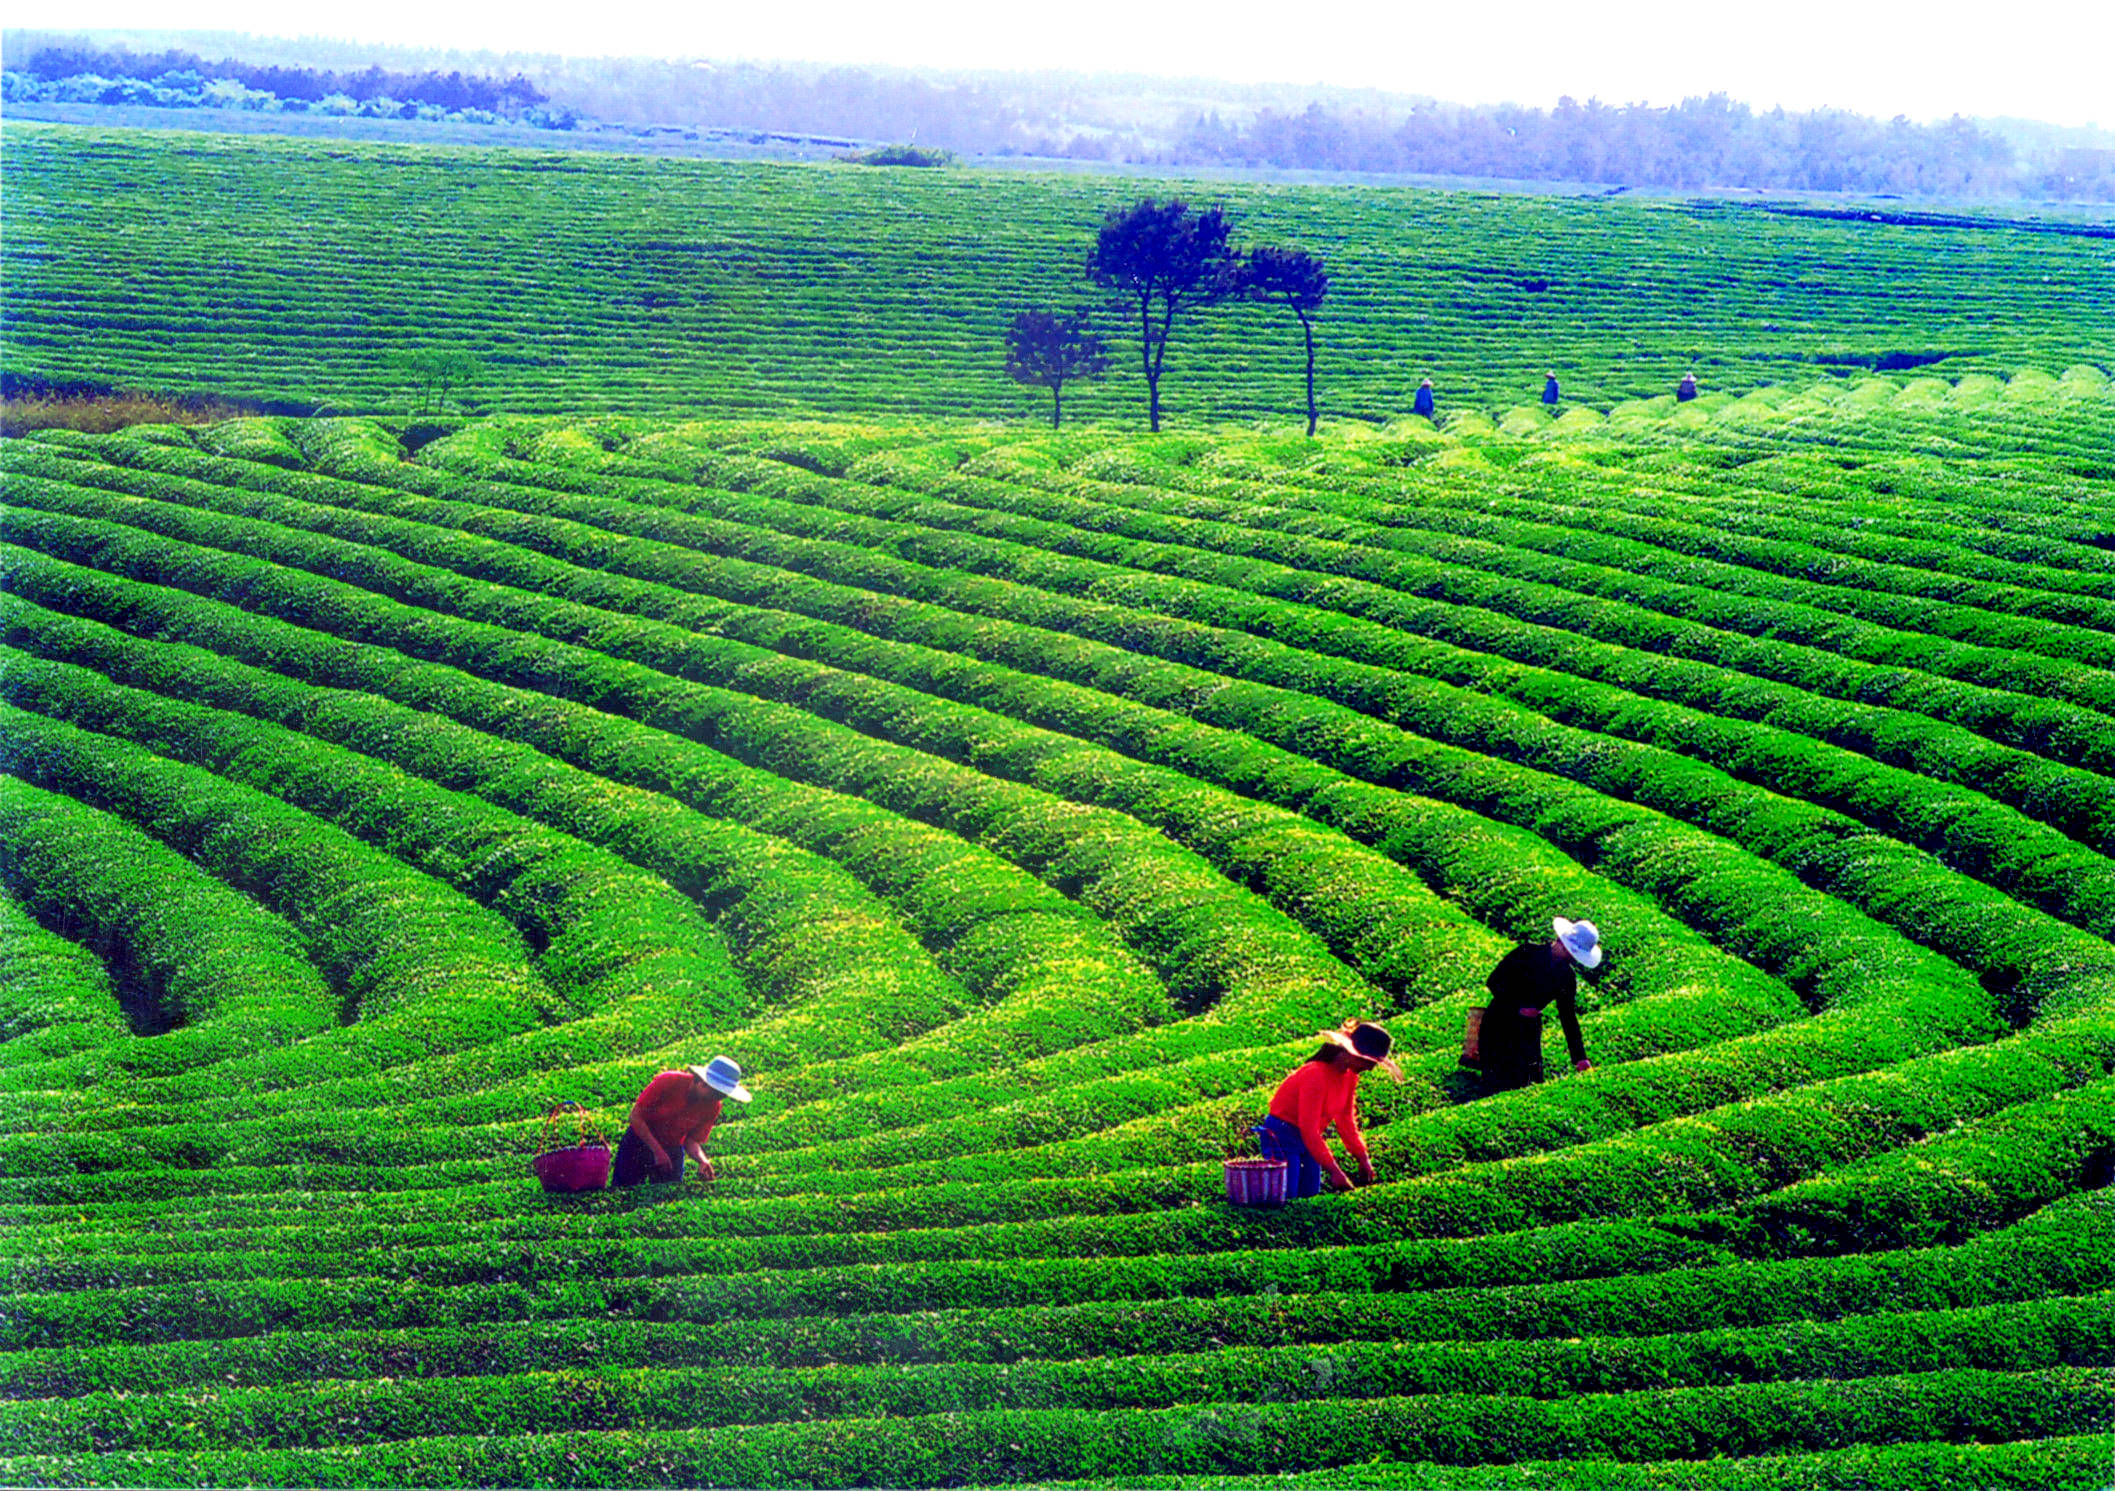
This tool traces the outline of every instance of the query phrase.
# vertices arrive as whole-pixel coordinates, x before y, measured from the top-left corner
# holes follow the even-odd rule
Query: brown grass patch
[[[15,437],[39,430],[62,429],[92,434],[102,434],[140,424],[202,425],[241,417],[252,410],[214,398],[177,398],[120,391],[99,391],[75,393],[27,393],[0,398],[0,437]]]

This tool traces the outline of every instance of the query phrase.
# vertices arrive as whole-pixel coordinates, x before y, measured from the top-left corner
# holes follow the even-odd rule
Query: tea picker
[[[747,1104],[753,1096],[741,1082],[741,1068],[732,1060],[722,1055],[704,1065],[660,1073],[649,1082],[634,1102],[614,1162],[613,1184],[632,1187],[645,1181],[670,1182],[681,1180],[686,1156],[697,1163],[699,1176],[708,1183],[716,1176],[703,1147],[721,1116],[725,1098]]]
[[[1258,1131],[1265,1158],[1281,1160],[1286,1164],[1286,1199],[1317,1196],[1325,1180],[1335,1190],[1350,1190],[1354,1185],[1331,1151],[1324,1135],[1332,1125],[1345,1149],[1356,1161],[1359,1185],[1374,1183],[1375,1173],[1357,1121],[1356,1094],[1359,1076],[1379,1066],[1399,1082],[1404,1080],[1400,1066],[1389,1057],[1393,1038],[1379,1025],[1352,1018],[1339,1029],[1319,1032],[1323,1046],[1281,1083],[1269,1104],[1268,1114]]]
[[[1557,917],[1553,920],[1553,940],[1519,946],[1504,956],[1488,977],[1489,1004],[1471,1013],[1461,1064],[1480,1069],[1487,1090],[1502,1091],[1530,1085],[1542,1079],[1542,1016],[1545,1009],[1555,1005],[1575,1072],[1590,1071],[1576,1010],[1577,971],[1599,968],[1605,954],[1594,924]]]

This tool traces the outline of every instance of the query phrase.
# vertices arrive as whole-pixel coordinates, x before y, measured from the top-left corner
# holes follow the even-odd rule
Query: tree
[[[1130,209],[1109,210],[1087,265],[1090,278],[1138,309],[1141,364],[1148,387],[1150,429],[1160,430],[1159,382],[1177,309],[1185,305],[1205,305],[1224,298],[1233,290],[1234,253],[1229,246],[1230,228],[1221,208],[1194,213],[1181,199],[1162,204],[1147,198]]]
[[[1062,386],[1070,378],[1098,379],[1106,373],[1110,360],[1099,337],[1089,332],[1084,311],[1062,316],[1045,311],[1025,311],[1015,315],[1007,335],[1007,374],[1022,385],[1048,387],[1053,394],[1053,428],[1060,426]]]
[[[1316,434],[1318,415],[1315,391],[1315,349],[1313,318],[1326,296],[1329,282],[1321,260],[1303,249],[1267,246],[1252,250],[1242,262],[1237,277],[1238,291],[1246,298],[1264,303],[1282,305],[1293,311],[1302,326],[1306,350],[1307,435]]]
[[[477,381],[484,369],[483,359],[476,354],[463,351],[434,349],[430,350],[392,352],[387,359],[389,366],[413,383],[422,397],[425,408],[437,412],[452,392],[469,387]]]

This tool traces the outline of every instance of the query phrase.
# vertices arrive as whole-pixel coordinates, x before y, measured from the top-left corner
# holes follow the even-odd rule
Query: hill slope
[[[2115,1442],[2115,862],[2115,540],[2109,379],[2084,366],[2061,375],[1894,380],[1296,439],[1029,433],[964,421],[813,424],[596,418],[486,421],[408,452],[382,423],[277,421],[10,442],[5,451],[0,1105],[6,1483],[918,1485],[1265,1475],[1387,1486],[2102,1484]],[[1218,1167],[1319,1028],[1359,1013],[1391,1024],[1408,1080],[1361,1087],[1380,1184],[1270,1213],[1224,1206]],[[553,1200],[528,1178],[547,1105],[575,1098],[610,1132],[646,1076],[724,1051],[750,1071],[757,1102],[715,1136],[716,1186]],[[1454,1058],[1495,957],[1560,914],[1596,920],[1611,957],[1581,1001],[1593,1072],[1485,1098]]]
[[[4,137],[9,214],[3,298],[11,374],[326,406],[331,414],[411,410],[430,392],[399,364],[408,352],[463,352],[482,365],[467,395],[475,409],[559,414],[840,413],[1035,417],[1049,401],[1005,381],[1003,333],[1016,310],[1098,304],[1083,265],[1104,213],[1149,193],[1225,203],[1242,243],[1295,243],[1323,256],[1332,280],[1319,331],[1323,411],[1332,419],[1380,423],[1407,412],[1420,379],[1434,378],[1442,409],[1495,412],[1532,399],[1555,370],[1570,408],[1666,394],[1692,369],[1710,392],[1804,385],[1858,369],[1931,367],[1947,376],[2115,364],[2115,267],[2105,242],[2060,223],[1973,218],[1877,221],[1870,214],[1792,215],[1759,203],[1614,201],[1425,192],[658,160],[577,153],[401,148],[11,124]],[[1179,423],[1289,415],[1303,406],[1299,329],[1281,311],[1217,308],[1179,323],[1162,394]],[[1067,395],[1078,418],[1141,420],[1144,398],[1125,316],[1101,305],[1102,329],[1120,355],[1108,383]]]

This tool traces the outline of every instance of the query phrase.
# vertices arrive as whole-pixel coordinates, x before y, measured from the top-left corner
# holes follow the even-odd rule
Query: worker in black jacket
[[[1480,1069],[1488,1088],[1505,1091],[1542,1080],[1542,1012],[1555,1005],[1575,1072],[1590,1071],[1576,1009],[1576,969],[1597,969],[1604,955],[1594,924],[1558,917],[1553,920],[1554,939],[1546,943],[1529,943],[1515,949],[1500,960],[1486,982],[1490,995],[1479,1033]]]

